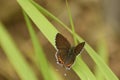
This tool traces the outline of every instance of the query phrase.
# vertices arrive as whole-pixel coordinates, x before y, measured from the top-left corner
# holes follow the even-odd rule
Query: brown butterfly
[[[80,54],[80,53],[82,50],[85,44],[85,42],[80,43],[76,46],[75,47],[71,47],[70,43],[68,41],[64,36],[59,33],[57,33],[56,38],[56,42],[55,40],[57,51],[55,55],[56,59],[57,59],[57,63],[61,65],[62,66],[63,66],[67,69],[69,70],[73,64],[77,55]]]

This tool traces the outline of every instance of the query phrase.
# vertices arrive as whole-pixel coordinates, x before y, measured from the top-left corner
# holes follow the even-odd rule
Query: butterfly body
[[[56,42],[57,51],[55,55],[56,59],[57,59],[57,63],[61,65],[62,67],[63,65],[66,69],[70,69],[74,62],[77,55],[80,54],[80,53],[84,46],[85,42],[81,43],[80,43],[75,47],[71,47],[70,43],[68,42],[66,38],[59,33],[56,35],[56,40],[55,44]]]

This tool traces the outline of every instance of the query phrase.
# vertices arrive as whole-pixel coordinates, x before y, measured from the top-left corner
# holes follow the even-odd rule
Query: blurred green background
[[[120,12],[119,8],[120,6],[120,1],[118,0],[72,0],[68,0],[68,1],[71,11],[75,27],[76,32],[81,36],[97,51],[98,49],[98,44],[99,46],[101,40],[104,40],[107,45],[108,64],[114,73],[120,78],[120,29],[119,25],[120,26],[119,22],[120,18],[119,16]],[[16,0],[10,0],[12,1],[6,0],[0,0],[0,21],[2,21],[8,31],[21,51],[29,63],[36,73],[36,74],[39,78],[39,80],[43,80],[42,79],[41,75],[33,61],[34,55],[33,47],[30,38],[21,9]],[[52,46],[35,26],[34,28],[42,46],[43,47],[46,54],[46,56],[48,60],[56,69],[57,70],[59,69],[60,74],[61,73],[65,80],[80,80],[72,70],[65,72],[64,68],[63,68],[56,64],[56,60],[54,56],[55,52],[56,52],[54,48]],[[65,2],[64,0],[36,0],[37,4],[38,3],[57,17],[70,27],[70,24],[68,15]],[[19,76],[16,73],[16,72],[8,60],[2,49],[0,47],[0,80],[20,80]],[[71,43],[73,43],[73,40],[71,35],[65,29],[60,27],[60,25],[53,20],[48,18],[51,23],[63,34],[64,34]],[[89,56],[85,50],[82,54],[82,56],[84,60],[89,66],[92,70],[94,69],[94,65],[95,65],[92,60]],[[70,75],[69,78],[64,76],[64,72]]]

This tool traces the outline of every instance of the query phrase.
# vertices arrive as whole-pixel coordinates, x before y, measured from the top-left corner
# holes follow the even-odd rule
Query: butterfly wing
[[[66,57],[66,62],[64,64],[65,68],[68,70],[71,68],[75,60],[76,57],[77,56],[73,54]]]
[[[66,55],[67,51],[65,50],[58,50],[55,55],[55,56],[57,60],[57,64],[60,64],[61,66],[64,65],[66,57]]]
[[[57,51],[55,55],[58,63],[60,64],[64,64],[65,60],[65,58],[67,55],[71,46],[69,42],[68,42],[66,38],[59,33],[56,35],[56,42],[55,40]]]
[[[82,50],[85,44],[85,42],[81,42],[83,43],[79,43],[74,49],[74,54],[77,56]]]
[[[55,41],[57,49],[61,49],[70,50],[68,49],[72,46],[70,44],[64,36],[59,33],[56,35],[56,43]]]

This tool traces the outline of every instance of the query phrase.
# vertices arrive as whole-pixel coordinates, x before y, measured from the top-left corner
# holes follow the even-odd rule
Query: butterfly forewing
[[[85,44],[85,42],[81,42],[83,43],[80,43],[76,46],[74,50],[74,54],[77,55],[81,52]]]
[[[68,42],[66,38],[65,39],[63,35],[62,37],[62,35],[58,33],[56,36],[56,45],[57,49],[63,49],[68,50],[71,46],[69,42]]]

